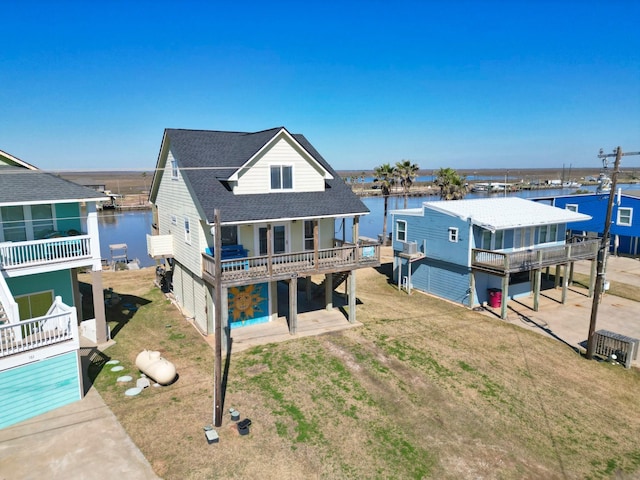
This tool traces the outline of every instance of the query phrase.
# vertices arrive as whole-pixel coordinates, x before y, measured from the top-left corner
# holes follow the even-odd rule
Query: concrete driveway
[[[574,348],[584,351],[589,330],[593,299],[588,297],[586,289],[578,287],[569,287],[566,305],[561,303],[562,288],[541,291],[539,312],[533,311],[533,298],[529,297],[510,300],[507,321],[559,340]],[[607,330],[640,340],[640,303],[604,293],[598,308],[596,330]],[[640,260],[622,257],[609,257],[607,264],[607,279],[640,287]],[[591,266],[589,261],[575,263],[574,272],[589,275]],[[500,309],[487,308],[487,314],[499,317]],[[640,368],[640,353],[631,364]]]

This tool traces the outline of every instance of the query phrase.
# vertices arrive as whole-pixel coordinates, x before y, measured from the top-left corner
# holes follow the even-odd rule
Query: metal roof
[[[492,231],[551,224],[556,224],[590,220],[591,216],[517,197],[501,197],[496,198],[427,202],[423,204],[424,209],[430,209],[460,218],[471,223]]]

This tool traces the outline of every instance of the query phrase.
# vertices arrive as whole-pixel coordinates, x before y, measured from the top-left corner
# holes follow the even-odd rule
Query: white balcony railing
[[[90,235],[79,235],[81,236],[64,237],[40,240],[17,242],[8,242],[0,243],[0,267],[4,269],[16,268],[26,266],[33,266],[92,257]]]
[[[0,325],[0,358],[40,349],[51,346],[68,342],[68,351],[79,348],[79,340],[76,313],[76,309],[63,304],[60,297],[57,297],[45,316],[27,320]]]

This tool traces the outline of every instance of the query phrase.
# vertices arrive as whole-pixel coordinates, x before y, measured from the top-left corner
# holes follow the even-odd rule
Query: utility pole
[[[619,145],[613,154],[604,154],[601,148],[599,156],[603,161],[606,167],[606,158],[615,156],[615,161],[611,181],[611,190],[610,190],[603,234],[598,252],[597,261],[597,273],[594,291],[587,344],[587,351],[586,355],[587,359],[592,359],[595,348],[594,340],[597,318],[598,308],[601,298],[604,280],[605,270],[605,261],[609,246],[609,235],[612,216],[613,204],[616,192],[617,180],[621,158],[623,155],[638,155],[640,152],[635,152],[623,153],[622,149]]]
[[[214,330],[215,352],[214,375],[214,393],[213,391],[214,405],[213,420],[216,427],[222,426],[222,331],[222,309],[221,305],[222,301],[222,281],[221,254],[222,242],[220,216],[220,210],[214,209],[214,262],[215,266],[214,271],[215,275],[214,294]]]

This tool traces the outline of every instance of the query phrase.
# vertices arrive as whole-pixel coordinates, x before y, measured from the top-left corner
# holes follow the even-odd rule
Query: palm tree
[[[402,160],[404,161],[397,162],[395,168],[397,178],[403,189],[404,201],[404,208],[407,209],[409,191],[417,175],[419,168],[418,164],[412,164],[410,160]]]
[[[386,163],[374,168],[374,181],[381,191],[384,201],[383,238],[383,245],[386,241],[387,235],[387,224],[388,200],[392,187],[395,183],[396,179],[396,173],[395,168],[388,163]]]
[[[456,200],[463,199],[466,193],[465,178],[464,176],[460,176],[453,168],[440,168],[437,173],[436,178],[436,182],[440,189],[440,200]]]

